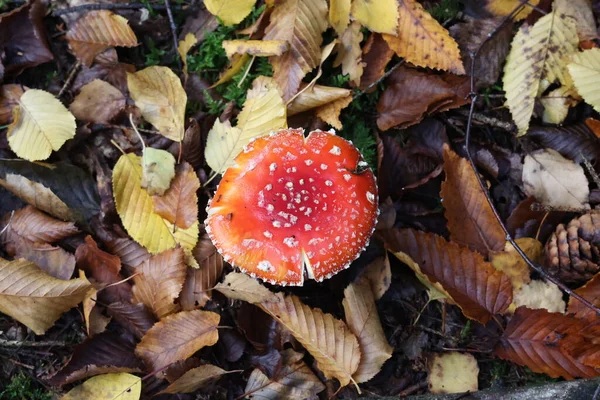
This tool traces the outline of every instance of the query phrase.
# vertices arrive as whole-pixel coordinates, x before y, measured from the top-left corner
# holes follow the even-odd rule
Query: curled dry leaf
[[[428,363],[428,383],[429,391],[434,394],[453,393],[474,392],[478,391],[478,379],[479,369],[476,358],[471,354],[455,352],[449,352],[445,353],[435,353]]]
[[[125,105],[126,99],[124,95],[120,91],[109,83],[99,79],[95,79],[83,87],[80,92],[70,105],[70,110],[77,119],[84,121],[96,123],[106,123],[116,116]]]
[[[445,211],[444,215],[448,221],[448,229],[450,233],[450,239],[460,245],[466,246],[485,255],[492,251],[502,251],[506,241],[504,232],[498,221],[479,184],[473,169],[467,160],[460,157],[445,143],[444,148],[444,170],[446,174],[446,178],[442,184],[441,194]]]
[[[263,373],[259,368],[255,369],[250,376],[246,385],[244,397],[269,400],[287,399],[291,400],[298,399],[306,399],[311,398],[325,389],[325,386],[302,359],[304,354],[298,353],[291,349],[286,349],[282,353],[281,367],[276,371],[275,375],[270,378]]]
[[[512,288],[509,278],[501,272],[493,268],[488,262],[484,261],[483,256],[466,248],[445,240],[440,236],[411,229],[392,229],[381,232],[388,250],[392,251],[396,256],[419,274],[424,274],[433,285],[439,283],[468,318],[476,320],[484,324],[491,319],[492,315],[505,312],[508,308],[512,301]]]
[[[290,46],[288,41],[282,40],[223,40],[222,45],[228,58],[232,58],[236,54],[248,54],[248,55],[264,57],[271,56],[279,56],[288,51]]]
[[[30,89],[23,94],[19,100],[19,105],[13,109],[14,121],[9,125],[7,135],[10,148],[20,157],[30,161],[46,160],[53,150],[58,151],[66,141],[74,137],[76,128],[75,118],[53,94],[42,90]]]
[[[193,368],[187,371],[181,376],[171,383],[166,389],[163,390],[158,394],[192,393],[206,385],[206,384],[219,378],[223,375],[229,373],[229,372],[211,364],[207,364],[196,368]]]
[[[133,277],[134,287],[133,285],[133,303],[142,303],[148,307],[159,319],[178,311],[179,307],[175,302],[181,291],[186,274],[186,266],[184,262],[184,253],[182,248],[178,248],[167,250],[143,262],[135,271],[140,273]]]
[[[125,373],[114,373],[101,375],[91,378],[82,384],[72,389],[60,399],[63,400],[139,400],[141,395],[142,387],[142,383],[141,378],[131,374]]]
[[[252,10],[257,0],[206,0],[204,3],[208,11],[222,20],[224,24],[228,26],[240,23]]]
[[[54,278],[43,271],[33,263],[22,259],[8,262],[0,258],[0,312],[10,316],[27,326],[40,336],[64,313],[81,302],[90,288],[89,282],[82,279],[76,279],[67,281]]]
[[[175,175],[175,165],[176,161],[173,155],[165,150],[147,147],[143,149],[142,160],[142,177],[141,186],[146,190],[149,195],[157,195],[162,196],[167,189],[169,189],[171,182]]]
[[[127,83],[130,94],[136,105],[141,111],[143,117],[157,129],[161,134],[174,141],[179,142],[183,139],[185,115],[187,96],[178,77],[168,67],[152,66],[137,72],[127,74]]]
[[[338,52],[333,64],[334,68],[340,65],[342,66],[342,73],[345,75],[349,75],[350,81],[354,86],[359,86],[362,74],[363,74],[363,62],[361,61],[362,53],[360,45],[363,39],[363,35],[361,31],[361,24],[354,20],[340,36],[340,42],[337,48]]]
[[[352,0],[351,13],[352,17],[370,30],[374,32],[386,33],[395,35],[398,27],[399,11],[399,6],[397,0],[386,0],[374,2],[367,0]]]
[[[286,0],[277,4],[271,15],[270,23],[265,32],[264,40],[274,40],[287,41],[290,45],[290,50],[280,56],[271,57],[270,61],[273,67],[274,74],[273,76],[283,93],[282,97],[286,101],[292,98],[296,93],[304,76],[319,64],[321,53],[322,34],[327,28],[327,4],[325,0]]]
[[[178,165],[175,177],[167,191],[161,196],[153,196],[154,208],[156,213],[179,228],[186,229],[191,227],[194,223],[198,221],[198,198],[196,192],[200,187],[200,182],[193,168],[186,162]]]
[[[152,371],[157,371],[177,361],[184,360],[205,346],[210,346],[216,343],[219,335],[217,329],[220,319],[219,314],[207,311],[194,310],[192,311],[183,311],[166,317],[151,328],[136,347],[135,353],[144,360]]]
[[[96,56],[111,47],[121,46],[126,47],[132,47],[137,46],[137,39],[132,29],[129,27],[127,19],[123,17],[106,10],[99,11],[91,11],[77,21],[69,30],[65,36],[71,48],[77,59],[87,66],[90,67]]]
[[[587,103],[591,105],[596,111],[600,111],[600,95],[593,90],[600,77],[600,49],[596,48],[592,48],[572,55],[572,60],[568,65],[568,70],[576,88],[579,93]]]
[[[380,321],[375,301],[375,297],[368,279],[364,277],[357,282],[351,283],[344,291],[344,296],[343,305],[347,323],[350,329],[358,339],[361,352],[361,359],[357,370],[353,375],[353,379],[358,383],[369,381],[372,378],[380,371],[384,363],[392,356],[393,348],[389,345]]]

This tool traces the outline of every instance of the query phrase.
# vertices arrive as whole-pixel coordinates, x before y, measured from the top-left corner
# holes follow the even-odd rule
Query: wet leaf
[[[167,191],[161,196],[154,196],[153,199],[155,212],[163,218],[180,228],[185,229],[189,228],[198,221],[198,198],[196,192],[200,187],[200,182],[194,170],[188,163],[185,162],[177,166],[177,171],[175,177]]]
[[[70,390],[61,400],[136,400],[140,399],[142,387],[141,378],[127,373],[120,373],[116,374],[106,374],[97,376],[89,379],[82,384]]]
[[[126,101],[125,96],[116,88],[109,83],[99,79],[95,79],[83,87],[80,92],[70,105],[69,109],[77,119],[84,121],[96,123],[107,123],[111,120],[124,108]]]
[[[478,381],[479,369],[477,361],[473,355],[456,352],[448,352],[444,353],[435,353],[428,363],[428,379],[429,391],[434,394],[453,393],[474,392],[478,391]]]

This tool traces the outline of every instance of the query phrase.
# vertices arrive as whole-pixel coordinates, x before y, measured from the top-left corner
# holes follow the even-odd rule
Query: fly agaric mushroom
[[[302,285],[305,277],[321,281],[348,267],[365,248],[374,230],[378,213],[377,187],[373,173],[352,143],[332,133],[314,130],[305,138],[303,129],[284,129],[251,142],[235,159],[234,165],[225,172],[214,196],[207,209],[206,229],[212,241],[225,260],[252,276],[280,285]]]

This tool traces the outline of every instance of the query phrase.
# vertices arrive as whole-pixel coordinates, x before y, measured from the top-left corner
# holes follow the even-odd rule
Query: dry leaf
[[[250,14],[257,0],[205,0],[204,4],[209,12],[221,19],[226,26],[238,24],[239,23]]]
[[[525,261],[510,243],[506,242],[504,250],[500,252],[492,252],[489,254],[491,263],[496,269],[501,271],[508,276],[515,291],[521,288],[522,285],[530,282],[530,272],[529,267]],[[535,238],[517,238],[515,241],[527,256],[536,263],[540,263],[543,259],[543,245]]]
[[[10,147],[18,156],[30,161],[46,160],[53,150],[58,151],[66,141],[74,137],[76,128],[75,117],[65,108],[61,102],[50,93],[42,90],[30,89],[23,94],[19,100],[19,105],[13,108],[14,121],[8,128],[7,136]]]
[[[352,17],[370,30],[376,32],[392,34],[396,34],[398,25],[399,13],[399,6],[397,0],[380,0],[375,2],[368,0],[353,0],[351,10]]]
[[[107,310],[108,314],[123,327],[134,335],[137,339],[141,339],[152,326],[156,323],[156,319],[146,306],[140,303],[136,304],[132,304],[128,302],[114,302],[108,305]]]
[[[144,303],[159,319],[178,311],[179,307],[175,302],[182,288],[186,273],[186,266],[184,262],[184,253],[182,248],[176,248],[165,251],[150,258],[140,265],[135,271],[141,274],[133,276],[134,285],[132,289],[133,293],[133,303]]]
[[[17,84],[7,84],[0,86],[0,124],[5,125],[13,122],[13,108],[19,104],[19,100],[25,91],[30,89],[28,87]]]
[[[569,108],[576,105],[580,101],[570,96],[579,97],[574,89],[564,86],[562,86],[554,90],[553,90],[546,95],[540,98],[540,102],[544,107],[544,111],[542,119],[544,123],[555,124],[562,124],[569,112]]]
[[[188,73],[187,55],[192,47],[193,47],[198,43],[198,39],[196,37],[193,33],[186,33],[184,40],[179,41],[178,48],[178,53],[182,61],[183,67],[183,72],[187,80]]]
[[[127,19],[123,17],[106,10],[99,11],[90,11],[77,21],[69,30],[65,36],[71,48],[77,59],[87,66],[90,67],[95,57],[109,48],[118,46],[129,47],[137,46],[137,39],[132,29],[129,27]]]
[[[588,104],[590,104],[596,111],[600,111],[600,96],[595,90],[597,83],[600,78],[600,49],[596,48],[587,50],[574,54],[570,62],[567,67],[571,77],[578,92]]]
[[[239,300],[245,301],[249,303],[255,304],[273,301],[280,301],[276,296],[255,279],[243,273],[231,272],[225,276],[225,278],[223,282],[216,285],[215,289],[222,293],[229,298]]]
[[[83,87],[80,92],[70,105],[70,110],[77,119],[84,121],[96,123],[106,123],[113,119],[124,107],[126,102],[125,96],[116,88],[109,83],[98,79],[97,78]]]
[[[146,190],[149,195],[157,195],[162,196],[170,186],[171,182],[175,175],[175,165],[176,161],[173,155],[165,150],[147,147],[143,149],[142,160],[142,177],[141,186]]]
[[[316,109],[315,114],[322,120],[328,124],[339,130],[341,130],[343,127],[342,123],[339,118],[342,110],[348,106],[352,102],[353,98],[351,94],[349,94],[345,97],[319,107]]]
[[[83,312],[87,336],[91,337],[97,334],[104,332],[111,318],[103,316],[97,303],[97,290],[92,288],[88,292],[83,301]],[[85,275],[81,272],[81,277],[85,279]]]
[[[351,97],[352,92],[348,89],[334,87],[330,87],[318,85],[313,85],[313,86],[301,92],[288,106],[287,109],[288,116],[290,116],[329,104],[337,100],[344,99]]]
[[[279,56],[288,51],[290,46],[288,41],[282,40],[223,40],[222,45],[228,58],[232,58],[236,54],[248,54],[248,55],[264,57],[269,56]]]
[[[73,223],[60,221],[49,216],[31,206],[28,206],[20,210],[15,211],[12,217],[7,214],[3,220],[2,226],[9,225],[5,233],[10,241],[14,236],[31,242],[48,243],[52,243],[73,235],[78,233],[79,231]]]
[[[392,280],[392,276],[390,264],[388,256],[386,251],[385,256],[379,257],[372,261],[365,269],[365,274],[371,285],[375,300],[379,300],[390,287]]]
[[[600,306],[600,274],[597,274],[583,286],[574,291],[575,292],[596,306]],[[570,297],[567,310],[567,313],[572,314],[577,318],[592,321],[597,318],[595,311],[586,306],[574,297]]]
[[[340,65],[342,66],[342,73],[345,75],[349,75],[350,81],[354,86],[359,86],[362,74],[363,74],[362,52],[360,45],[363,39],[363,35],[360,30],[361,26],[358,22],[354,21],[348,27],[340,36],[340,42],[336,48],[338,52],[333,64],[334,68]]]
[[[450,239],[460,245],[466,246],[485,255],[492,251],[500,251],[504,249],[506,240],[504,231],[500,225],[479,184],[476,175],[468,161],[460,157],[445,144],[444,149],[444,170],[446,174],[446,179],[442,184],[441,195],[445,211],[444,215],[448,222],[448,229],[450,233]]]
[[[187,371],[180,377],[171,383],[166,389],[162,390],[159,394],[164,394],[168,393],[172,394],[179,393],[191,393],[201,388],[210,382],[219,378],[223,375],[229,373],[229,372],[211,364],[207,364],[196,368],[193,368]]]
[[[23,259],[8,262],[0,259],[0,312],[8,315],[22,323],[39,335],[43,334],[65,312],[79,304],[84,298],[90,287],[88,281],[77,279],[67,281],[54,278],[47,274],[34,264]]]
[[[153,326],[142,339],[136,348],[135,353],[144,360],[152,371],[157,371],[177,361],[186,359],[205,346],[211,346],[217,342],[219,336],[217,329],[220,319],[219,314],[207,311],[195,310],[191,311],[184,311],[168,316]]]
[[[587,179],[581,166],[565,158],[552,149],[545,149],[530,154],[525,157],[522,177],[525,191],[529,196],[533,196],[540,202],[548,207],[568,210],[573,209],[577,210],[588,208],[589,189]]]
[[[523,285],[519,290],[515,291],[514,290],[513,301],[516,307],[525,306],[531,309],[545,309],[550,312],[565,313],[566,305],[563,299],[563,293],[554,283],[542,280],[535,280]]]
[[[465,72],[457,43],[441,25],[415,0],[399,0],[399,16],[397,33],[392,34],[384,34],[383,37],[398,56],[417,66],[449,71],[458,74],[464,74]]]
[[[8,254],[15,258],[23,258],[34,263],[41,269],[54,278],[65,280],[69,280],[72,276],[75,269],[76,261],[74,256],[60,247],[50,245],[46,243],[35,243],[25,240],[18,240],[14,243],[14,254],[6,248]]]
[[[576,23],[578,37],[580,41],[592,40],[598,38],[598,34],[592,8],[592,1],[588,0],[555,0],[553,4],[554,8],[557,12],[562,13],[573,18]]]
[[[250,57],[247,53],[242,55],[234,56],[231,62],[224,72],[220,75],[219,80],[209,87],[213,88],[217,86],[230,80],[242,70],[247,65],[250,60]]]
[[[131,374],[125,373],[120,373],[116,374],[106,374],[97,376],[89,379],[82,384],[72,389],[65,395],[60,400],[139,400],[141,395],[142,387],[142,383],[141,378]]]
[[[141,158],[132,153],[120,157],[113,170],[113,191],[116,208],[125,228],[132,238],[148,249],[149,253],[156,254],[174,247],[179,243],[186,249],[191,250],[196,244],[199,232],[198,223],[193,224],[190,228],[177,230],[172,232],[170,223],[154,212],[152,197],[141,187],[142,173]]]
[[[520,20],[525,18],[533,11],[535,6],[539,4],[540,0],[529,0],[528,5],[524,5],[518,0],[487,0],[485,6],[486,10],[492,14],[496,16],[500,16],[504,17],[509,15],[514,12],[517,8],[521,7],[521,10],[513,16],[513,20]]]
[[[350,22],[350,18],[351,0],[330,0],[329,8],[329,12],[328,16],[330,24],[334,29],[337,32],[338,36],[341,36],[348,26]]]
[[[430,393],[435,394],[453,393],[474,392],[478,391],[478,379],[479,369],[477,361],[473,355],[467,353],[451,352],[445,353],[435,353],[428,363],[428,384]]]
[[[392,356],[393,348],[389,345],[381,324],[375,302],[375,297],[368,279],[364,277],[357,282],[351,283],[344,291],[344,296],[343,305],[347,323],[350,329],[358,339],[361,352],[361,359],[357,370],[353,375],[353,379],[358,383],[366,382],[379,373],[384,363]]]
[[[169,188],[162,196],[154,196],[153,199],[155,212],[163,218],[181,228],[186,229],[192,226],[198,219],[198,198],[196,192],[201,186],[198,178],[194,170],[188,163],[185,162],[177,166],[177,170],[176,175]]]
[[[372,84],[380,79],[384,76],[386,67],[393,57],[394,56],[394,52],[380,34],[372,33],[363,47],[362,52],[362,59],[365,64],[359,87],[361,90],[365,90]],[[373,87],[366,93],[370,93],[377,88]]]
[[[273,78],[279,86],[283,94],[282,96],[285,101],[289,100],[296,94],[305,75],[319,65],[321,53],[322,33],[327,29],[327,4],[325,0],[285,0],[277,5],[271,15],[271,22],[265,31],[264,40],[278,40],[290,42],[290,50],[282,55],[269,58],[274,70]]]
[[[130,94],[136,105],[141,111],[143,117],[157,129],[161,134],[174,141],[178,142],[183,139],[185,110],[187,101],[187,96],[178,77],[168,67],[152,66],[137,72],[127,74],[127,83]]]

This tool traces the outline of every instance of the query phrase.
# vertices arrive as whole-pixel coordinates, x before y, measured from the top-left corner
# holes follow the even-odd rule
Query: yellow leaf
[[[63,400],[140,400],[142,386],[141,379],[134,375],[126,373],[114,373],[95,376],[89,379],[82,384],[72,389],[60,399]]]
[[[428,364],[428,380],[430,392],[435,394],[450,393],[476,392],[478,389],[478,380],[479,368],[476,360],[474,356],[468,353],[464,354],[456,352],[449,352],[441,354],[435,354]]]
[[[363,73],[362,51],[360,47],[363,37],[360,24],[355,21],[340,35],[340,43],[337,47],[338,53],[333,65],[335,67],[342,65],[342,73],[345,75],[349,75],[351,83],[355,86],[359,86],[361,77]]]
[[[577,51],[578,41],[575,24],[571,18],[561,18],[556,12],[552,12],[539,19],[533,27],[523,26],[514,37],[504,70],[504,89],[506,93],[506,103],[519,130],[518,135],[522,135],[527,132],[532,115],[541,80],[545,78],[551,83],[558,79],[564,86],[570,86],[570,81],[566,72],[566,65],[569,56]]]
[[[376,32],[392,34],[396,34],[399,16],[398,4],[398,0],[379,0],[375,1],[369,0],[354,0],[352,3],[351,13],[354,19],[358,21],[370,30]]]
[[[568,69],[577,90],[584,100],[593,107],[596,111],[600,111],[600,94],[597,90],[600,79],[600,49],[595,48],[574,54],[571,61],[568,65]]]
[[[247,64],[251,57],[247,54],[243,54],[238,56],[239,57],[234,56],[230,64],[227,68],[222,74],[217,82],[213,84],[210,88],[215,87],[230,80],[234,76],[240,72]]]
[[[58,151],[64,143],[75,136],[76,125],[75,118],[63,104],[50,93],[40,90],[32,89],[25,92],[19,100],[19,104],[13,110],[13,121],[9,127],[7,135],[10,148],[20,157],[30,161],[46,160],[53,150]]]
[[[522,8],[519,12],[514,15],[513,20],[520,20],[526,18],[534,9],[533,7],[537,6],[540,0],[529,0],[527,4],[522,4],[521,0],[488,0],[486,7],[485,5],[486,10],[495,16],[507,16],[520,6],[522,6]]]
[[[8,262],[0,258],[0,312],[7,314],[25,325],[39,335],[44,334],[63,313],[76,306],[85,298],[86,294],[91,287],[88,281],[82,279],[64,280],[54,278],[43,271],[36,265],[28,261],[21,259]]]
[[[204,4],[209,12],[221,19],[226,26],[237,24],[249,15],[257,0],[205,0]]]
[[[350,16],[351,0],[330,0],[329,15],[329,21],[331,25],[337,33],[338,35],[342,35],[348,26],[350,22]]]
[[[399,0],[399,11],[400,15],[396,35],[386,34],[382,35],[390,47],[399,56],[404,58],[409,62],[417,66],[449,71],[458,74],[465,73],[458,46],[455,40],[450,36],[448,31],[443,27],[415,0]]]
[[[289,42],[282,40],[223,40],[222,45],[228,58],[232,58],[234,54],[247,54],[257,56],[279,56],[289,50]]]
[[[341,122],[339,118],[341,111],[349,105],[352,101],[352,97],[349,93],[349,95],[343,98],[334,101],[317,108],[316,115],[322,120],[337,129],[342,129],[343,127]]]
[[[153,255],[174,247],[179,243],[186,249],[192,250],[197,242],[199,231],[199,225],[197,221],[189,229],[178,229],[172,233],[172,224],[158,215],[154,210],[153,200],[146,190],[141,187],[142,175],[141,157],[131,154],[127,154],[120,157],[113,170],[113,191],[116,208],[126,230],[133,239],[149,250]]]
[[[169,189],[171,181],[175,175],[175,159],[171,153],[161,149],[149,148],[143,149],[142,164],[142,179],[141,186],[151,195],[162,195]]]
[[[576,105],[579,101],[572,98],[571,95],[575,90],[566,86],[562,86],[549,92],[548,95],[540,98],[540,102],[544,107],[543,122],[554,124],[562,124],[568,114],[570,107]]]
[[[268,290],[265,286],[261,285],[257,280],[243,273],[231,272],[225,276],[225,278],[223,282],[216,285],[215,289],[222,293],[226,296],[231,299],[241,300],[253,304],[271,301],[278,301],[274,294]]]
[[[510,243],[506,242],[504,251],[498,252],[490,252],[490,261],[493,266],[508,276],[515,291],[519,289],[525,284],[530,282],[530,271],[528,265]],[[538,240],[531,238],[517,238],[516,242],[529,258],[535,262],[542,262],[543,250],[543,246]]]
[[[70,105],[69,109],[77,119],[90,122],[99,123],[106,123],[116,116],[126,103],[126,98],[119,90],[106,81],[96,79],[82,87],[80,92]]]
[[[238,116],[238,123],[236,127],[231,127],[229,120],[222,124],[218,118],[208,134],[205,155],[207,164],[219,175],[233,164],[233,160],[252,139],[268,134],[273,131],[286,127],[286,109],[278,89],[272,79],[261,76],[254,80],[252,88],[248,92],[247,97],[242,110]]]
[[[127,20],[123,17],[106,10],[88,12],[73,25],[69,30],[65,36],[75,56],[84,64],[89,67],[96,56],[111,47],[121,46],[126,47],[132,47],[137,46],[137,39]]]
[[[327,28],[327,4],[325,0],[285,0],[276,6],[271,16],[271,21],[265,32],[264,40],[282,40],[290,43],[290,50],[282,55],[270,58],[273,68],[275,80],[283,92],[283,98],[286,102],[295,95],[304,76],[319,64],[321,53],[322,34]]]
[[[188,33],[183,40],[179,41],[178,48],[178,52],[181,58],[183,65],[183,71],[185,76],[187,77],[188,71],[187,59],[187,55],[190,49],[196,45],[197,41],[196,36],[192,33]]]
[[[343,88],[322,86],[320,85],[314,85],[307,90],[302,90],[300,94],[288,105],[287,112],[289,116],[290,116],[312,109],[317,108],[338,100],[346,98],[352,94],[351,90]]]
[[[169,68],[160,66],[153,66],[137,72],[127,74],[127,84],[132,98],[146,120],[156,127],[160,133],[168,138],[177,142],[182,140],[184,133],[184,120],[187,97],[179,79]]]

